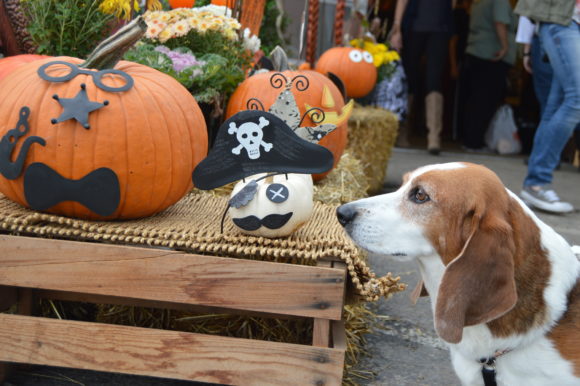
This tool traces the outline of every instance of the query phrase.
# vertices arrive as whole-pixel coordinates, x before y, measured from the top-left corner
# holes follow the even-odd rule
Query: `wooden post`
[[[344,20],[345,12],[346,0],[337,0],[335,15],[335,24],[334,28],[335,38],[335,46],[342,46],[343,42],[343,32]]]
[[[306,60],[313,68],[314,66],[315,58],[317,42],[318,34],[319,4],[319,0],[309,0],[308,15],[307,37],[306,56]]]
[[[0,2],[0,40],[2,44],[4,51],[7,56],[17,55],[22,53],[12,28],[10,20],[6,11],[4,1]]]
[[[262,20],[264,15],[264,11],[266,0],[244,0],[242,4],[241,17],[240,22],[242,26],[242,29],[249,28],[252,34],[258,36],[260,29]]]

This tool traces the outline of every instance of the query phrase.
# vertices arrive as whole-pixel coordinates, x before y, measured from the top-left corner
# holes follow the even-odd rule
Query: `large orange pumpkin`
[[[315,70],[323,74],[330,72],[338,76],[345,84],[347,96],[355,98],[363,97],[373,90],[377,79],[377,70],[373,63],[373,56],[368,52],[358,48],[348,47],[335,47],[326,51],[321,55],[316,64]]]
[[[195,0],[169,0],[169,5],[170,5],[172,9],[179,8],[190,8],[194,6],[195,4]]]
[[[8,131],[16,128],[23,106],[29,107],[29,131],[9,154],[10,160],[0,160],[5,163],[16,159],[27,150],[22,173],[14,180],[0,174],[0,192],[23,206],[30,206],[25,193],[25,176],[31,164],[44,164],[43,170],[49,168],[75,184],[90,173],[101,168],[113,170],[118,179],[119,202],[113,213],[104,216],[96,213],[74,199],[61,202],[48,208],[46,212],[87,219],[123,219],[147,216],[163,210],[180,199],[192,188],[191,173],[207,152],[207,133],[204,118],[193,96],[173,78],[147,66],[125,61],[118,62],[114,67],[130,76],[134,82],[133,87],[124,92],[108,92],[96,86],[93,65],[76,58],[60,57],[33,62],[18,68],[0,82],[0,138],[4,140]],[[88,114],[89,129],[84,128],[75,118],[52,124],[52,119],[60,116],[67,109],[52,97],[57,94],[59,99],[76,98],[80,94],[81,84],[85,84],[86,95],[89,101],[101,103],[108,99],[108,104]],[[39,78],[39,67],[56,60],[71,63],[88,70],[63,83],[58,83]],[[71,71],[65,64],[52,64],[50,68],[50,75],[57,78]],[[119,87],[126,82],[117,76],[105,75],[101,81],[108,86]],[[33,136],[44,138],[45,144],[33,143],[26,150],[22,144]]]
[[[332,123],[337,124],[337,128],[322,139],[319,144],[330,150],[334,157],[334,167],[338,162],[347,144],[347,122],[352,110],[352,103],[346,106],[340,91],[330,79],[314,71],[282,71],[281,73],[287,80],[296,79],[291,88],[302,117],[309,108],[316,107],[321,108],[325,113],[325,123]],[[226,119],[240,111],[248,109],[248,102],[254,98],[259,100],[267,112],[280,93],[281,88],[272,87],[271,79],[281,87],[283,81],[280,76],[274,76],[275,72],[270,71],[253,75],[240,84],[229,100],[226,112]],[[301,126],[315,126],[321,122],[315,123],[309,115],[304,120]],[[307,78],[308,82],[308,88],[302,91],[300,76]],[[315,180],[320,180],[328,173],[313,175]]]
[[[17,68],[25,64],[42,59],[49,57],[44,55],[26,54],[21,55],[16,55],[3,58],[0,59],[0,80],[5,77]]]

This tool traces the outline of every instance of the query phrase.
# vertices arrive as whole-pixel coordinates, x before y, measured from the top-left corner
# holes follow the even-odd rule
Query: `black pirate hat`
[[[329,150],[319,145],[307,141],[298,136],[283,120],[268,112],[257,110],[240,111],[224,122],[220,127],[213,147],[206,158],[196,167],[193,173],[193,182],[197,188],[205,190],[213,189],[234,181],[259,173],[267,172],[312,174],[325,172],[331,169],[333,165],[333,155]]]

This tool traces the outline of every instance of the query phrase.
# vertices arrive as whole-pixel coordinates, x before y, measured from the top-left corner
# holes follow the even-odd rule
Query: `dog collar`
[[[481,358],[477,361],[482,365],[482,377],[484,382],[484,386],[497,386],[496,377],[496,361],[498,358],[511,351],[511,349],[506,349],[502,350],[497,350],[493,355],[493,356]]]

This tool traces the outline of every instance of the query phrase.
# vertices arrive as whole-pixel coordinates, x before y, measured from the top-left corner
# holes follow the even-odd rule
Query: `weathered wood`
[[[278,314],[243,310],[235,310],[219,307],[202,306],[189,304],[155,301],[114,296],[97,295],[71,292],[48,290],[35,290],[37,298],[42,299],[103,304],[149,308],[167,309],[184,312],[202,314],[228,314],[245,315],[255,317],[262,317],[284,319],[299,319],[299,316]]]
[[[339,269],[304,266],[197,255],[165,250],[36,238],[0,235],[0,285],[15,286],[81,293],[228,308],[262,312],[341,320],[345,279],[345,272]]]
[[[312,345],[318,347],[331,347],[330,336],[330,330],[331,324],[330,326],[331,321],[326,319],[322,319],[316,318],[313,325],[313,340]]]
[[[17,288],[13,287],[0,286],[0,312],[5,311],[17,302]]]
[[[332,321],[332,347],[336,349],[345,350],[347,347],[345,323],[341,320],[342,321]]]
[[[239,385],[265,384],[274,385],[341,385],[344,350],[253,340],[222,337],[171,331],[13,315],[0,313],[0,361],[6,361],[124,373]]]
[[[23,315],[35,315],[38,309],[37,300],[34,290],[27,288],[18,288],[17,293],[17,310],[18,314]]]

